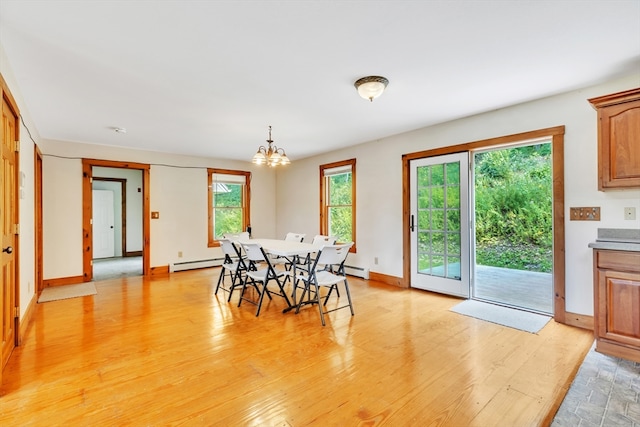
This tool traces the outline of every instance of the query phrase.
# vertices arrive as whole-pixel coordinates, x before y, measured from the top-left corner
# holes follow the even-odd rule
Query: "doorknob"
[[[9,246],[5,248],[4,247],[2,251],[8,253],[6,254],[10,254],[14,251],[13,250],[12,246]]]

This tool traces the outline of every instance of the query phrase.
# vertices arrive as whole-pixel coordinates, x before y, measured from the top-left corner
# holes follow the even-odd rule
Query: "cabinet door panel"
[[[605,321],[600,324],[600,335],[604,338],[614,340],[621,343],[630,345],[640,347],[640,275],[634,274],[606,271],[603,276],[604,284],[600,290],[606,295],[601,295],[602,301],[605,301],[606,308],[602,307],[606,310]]]
[[[640,179],[640,129],[640,102],[634,102],[632,103],[615,106],[603,112],[603,120],[608,122],[608,124],[603,123],[604,127],[609,130],[608,140],[609,146],[609,181],[626,180],[636,180]]]

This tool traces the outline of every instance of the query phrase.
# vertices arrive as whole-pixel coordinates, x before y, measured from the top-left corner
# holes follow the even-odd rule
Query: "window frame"
[[[251,172],[238,170],[211,168],[207,168],[208,182],[207,192],[208,194],[208,247],[220,247],[220,240],[216,240],[214,235],[215,229],[213,222],[214,216],[214,210],[213,206],[214,194],[213,188],[214,182],[213,178],[215,174],[243,176],[245,180],[244,189],[242,197],[242,231],[246,230],[250,225],[250,207],[251,193],[250,188]]]
[[[354,253],[357,252],[356,246],[356,158],[325,164],[319,166],[320,178],[320,234],[325,235],[330,235],[329,230],[329,217],[328,213],[329,207],[327,204],[328,200],[328,195],[327,176],[325,172],[332,169],[340,167],[350,166],[352,178],[351,187],[351,200],[352,218],[351,222],[352,232],[352,239],[354,244],[349,251]]]

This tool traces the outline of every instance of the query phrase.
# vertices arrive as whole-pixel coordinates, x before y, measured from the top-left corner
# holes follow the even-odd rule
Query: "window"
[[[356,159],[352,159],[343,161],[320,166],[320,203],[321,207],[320,220],[320,226],[321,234],[336,236],[338,243],[356,242],[356,195],[355,191],[356,179],[355,169]],[[355,243],[350,251],[355,252]]]
[[[250,226],[250,211],[249,207],[250,193],[250,172],[218,169],[208,169],[208,247],[219,246],[218,240],[226,233],[236,233],[244,231]]]

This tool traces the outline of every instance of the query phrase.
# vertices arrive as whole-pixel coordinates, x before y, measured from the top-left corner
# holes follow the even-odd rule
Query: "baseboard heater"
[[[170,264],[170,272],[176,272],[188,270],[206,268],[210,267],[214,267],[222,265],[224,258],[215,258],[213,259],[209,259],[192,261],[178,262]]]
[[[368,280],[369,278],[369,268],[358,267],[345,265],[345,273],[348,275],[359,277]]]

